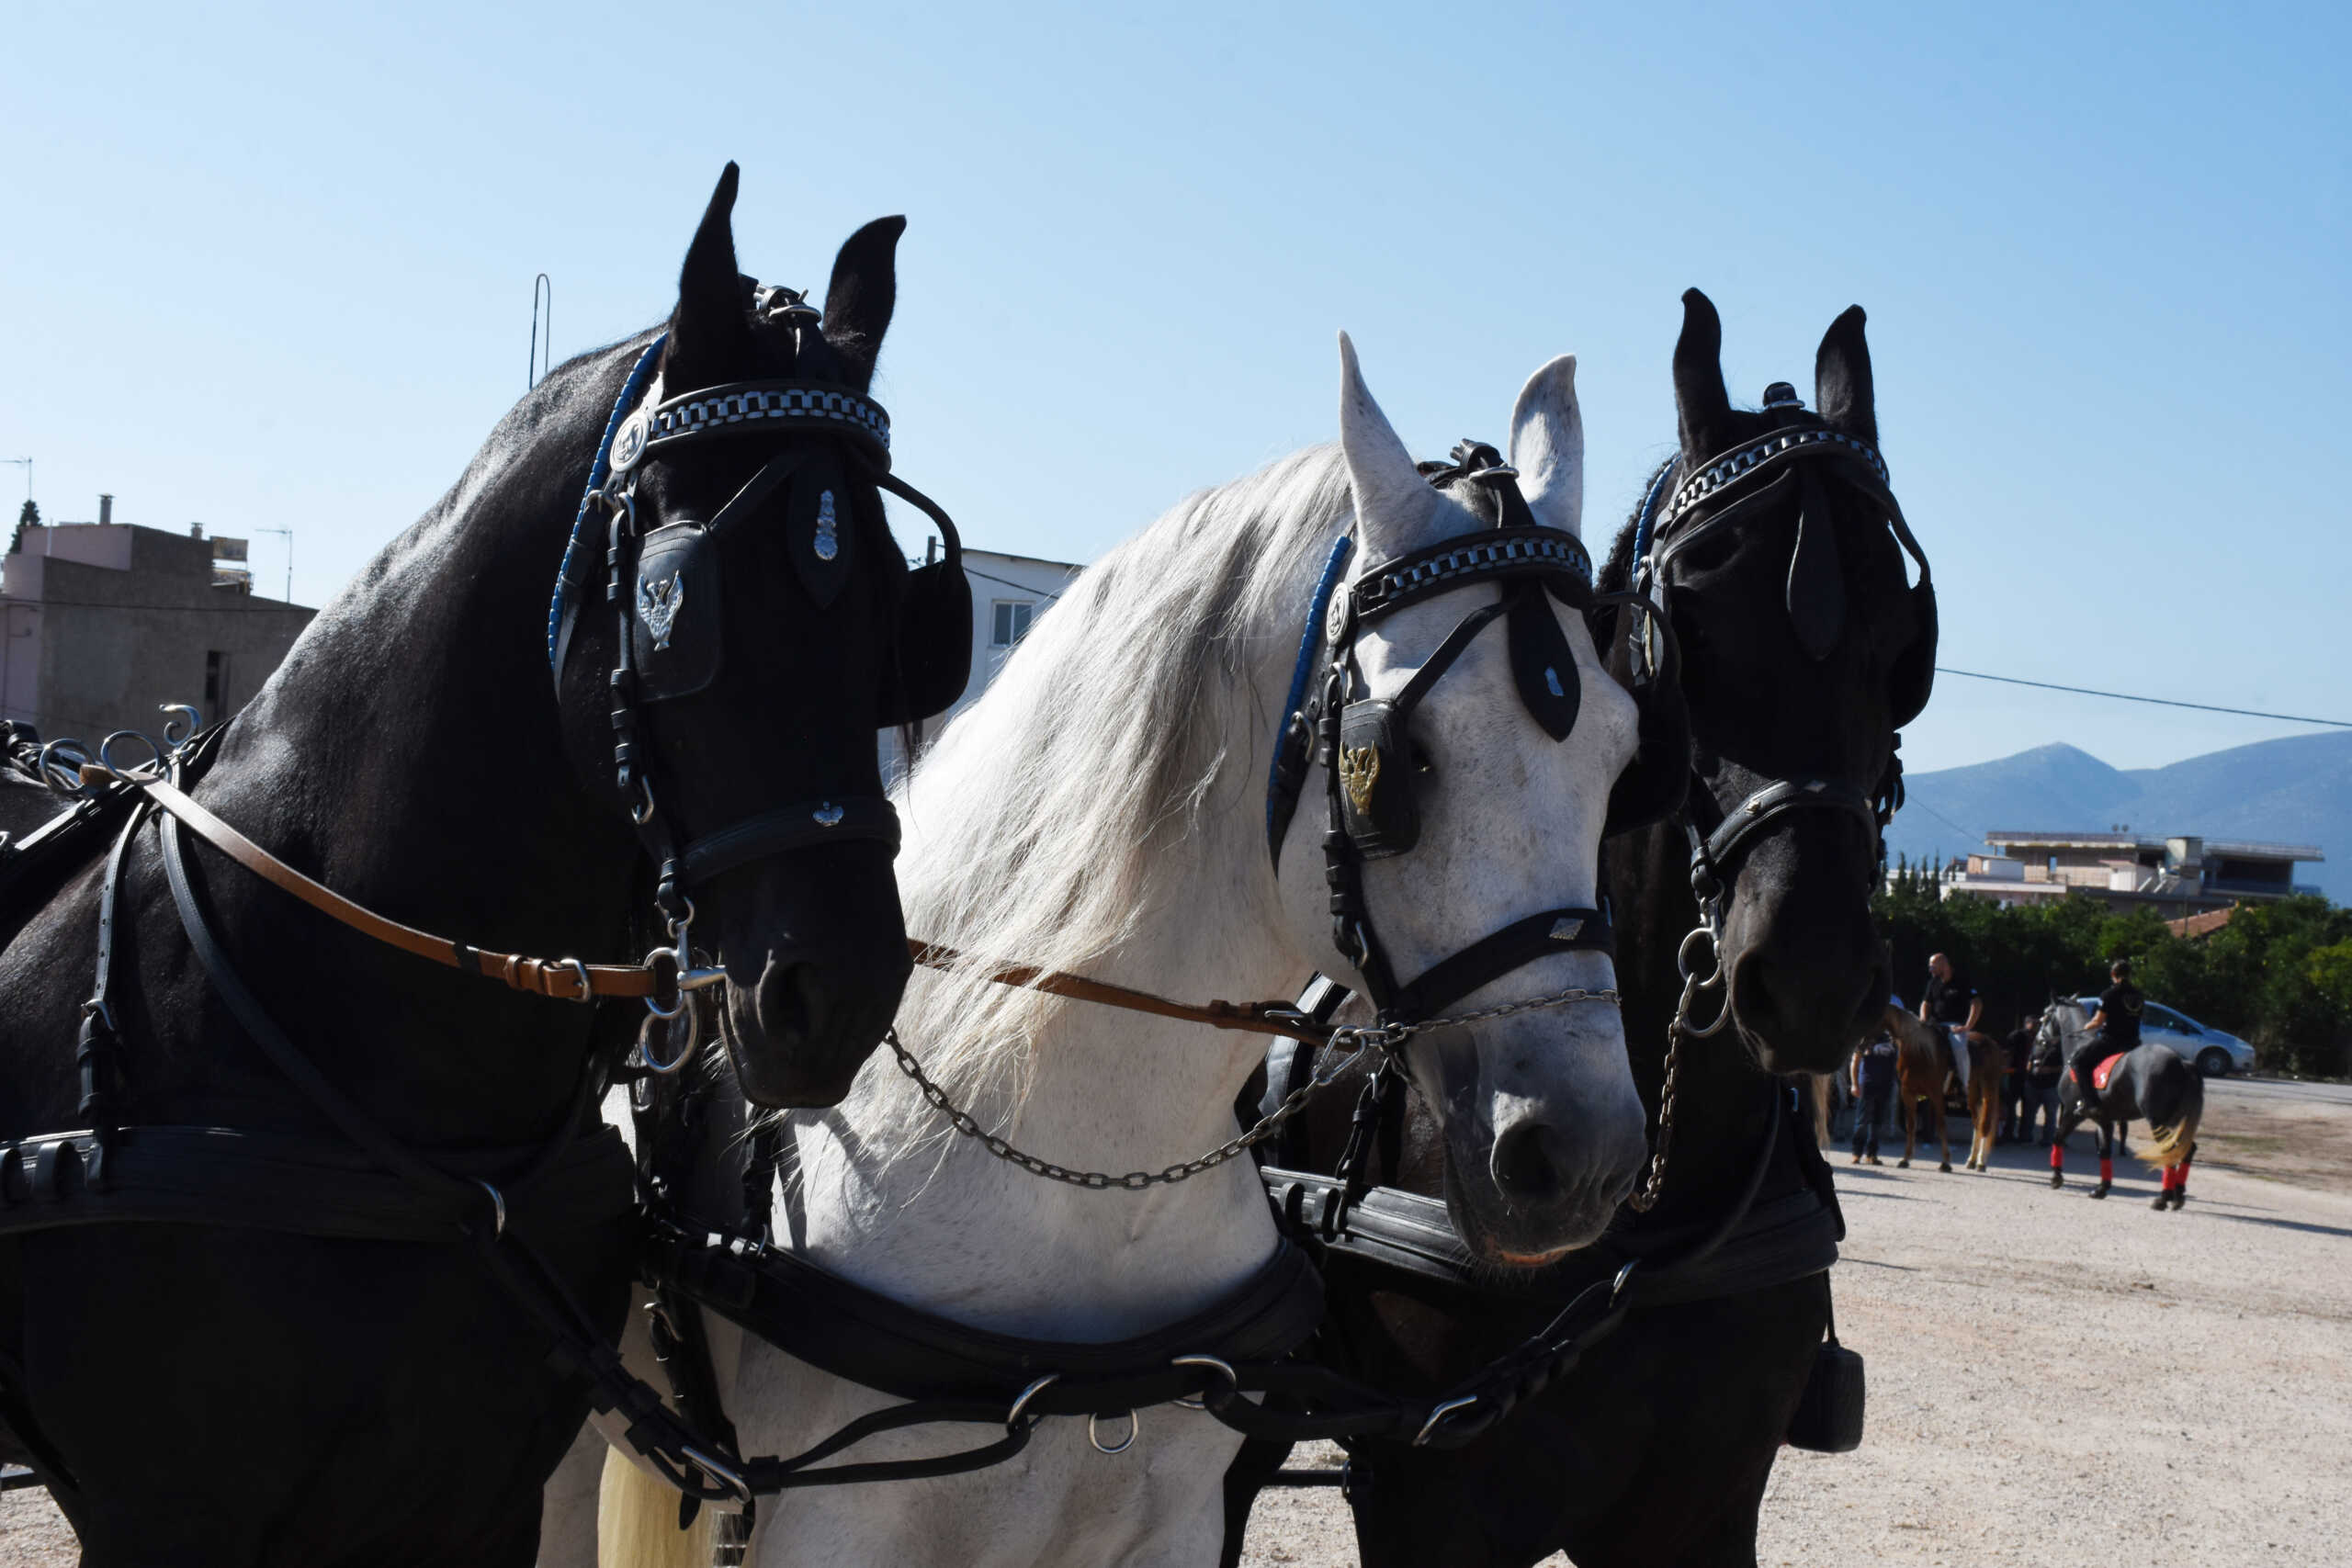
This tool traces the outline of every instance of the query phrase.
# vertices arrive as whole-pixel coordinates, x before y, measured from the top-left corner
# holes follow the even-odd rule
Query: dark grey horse
[[[2065,1138],[2086,1120],[2098,1125],[2101,1178],[2089,1196],[2103,1200],[2112,1188],[2112,1157],[2131,1120],[2143,1119],[2151,1125],[2151,1159],[2163,1169],[2161,1188],[2151,1207],[2178,1209],[2185,1204],[2187,1178],[2203,1108],[2203,1080],[2193,1066],[2169,1048],[2150,1043],[2109,1060],[2105,1085],[2079,1082],[2071,1067],[2061,1080],[2059,1131],[2052,1147],[2052,1187],[2063,1189]],[[2080,1043],[2088,1019],[2078,1001],[2056,1001],[2045,1014],[2043,1029],[2058,1031],[2063,1048],[2070,1057]]]

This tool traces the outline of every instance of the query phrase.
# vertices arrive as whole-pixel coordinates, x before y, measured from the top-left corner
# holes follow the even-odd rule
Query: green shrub
[[[2132,957],[2138,982],[2152,998],[2250,1041],[2266,1068],[2312,1076],[2343,1076],[2352,1069],[2352,912],[2313,896],[2240,906],[2226,927],[2199,939],[2177,939],[2151,908],[2112,914],[2098,897],[2080,895],[2029,906],[2004,906],[1971,896],[1942,899],[1933,867],[1900,863],[1872,905],[1882,935],[1891,946],[1898,995],[1916,1009],[1930,953],[1948,951],[1984,996],[1985,1028],[2003,1033],[2052,998],[2090,994],[2104,988],[2112,959]]]

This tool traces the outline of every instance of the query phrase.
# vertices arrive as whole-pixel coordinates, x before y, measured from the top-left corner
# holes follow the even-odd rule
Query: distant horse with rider
[[[1986,1170],[1996,1128],[2005,1053],[1998,1042],[1982,1033],[1966,1033],[1964,1056],[1955,1054],[1952,1035],[1946,1029],[1889,1005],[1885,1010],[1885,1023],[1898,1043],[1897,1081],[1905,1134],[1904,1153],[1897,1168],[1907,1168],[1919,1140],[1919,1104],[1928,1100],[1932,1129],[1939,1141],[1941,1171],[1951,1171],[1946,1096],[1948,1088],[1957,1086],[1965,1097],[1973,1134],[1965,1164],[1970,1170]]]
[[[2105,1028],[2093,1032],[2087,1010],[2079,1001],[2055,998],[2045,1011],[2041,1030],[2064,1049],[2071,1064],[2061,1080],[2058,1133],[2051,1147],[2052,1187],[2064,1188],[2065,1139],[2086,1120],[2096,1123],[2098,1132],[2100,1175],[2089,1196],[2103,1200],[2113,1187],[2112,1157],[2131,1120],[2143,1119],[2151,1126],[2151,1144],[2143,1156],[2162,1168],[2160,1190],[2151,1207],[2181,1209],[2203,1109],[2203,1079],[2191,1064],[2165,1046],[2150,1043],[2103,1055],[2099,1046],[2113,1040]]]

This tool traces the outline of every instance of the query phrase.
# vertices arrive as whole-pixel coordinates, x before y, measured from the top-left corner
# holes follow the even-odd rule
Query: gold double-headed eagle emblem
[[[1380,770],[1380,757],[1376,747],[1343,748],[1340,751],[1340,778],[1357,814],[1368,817],[1371,813],[1371,804]]]

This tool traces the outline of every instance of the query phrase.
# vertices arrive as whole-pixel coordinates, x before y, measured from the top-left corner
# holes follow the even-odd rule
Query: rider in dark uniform
[[[2132,966],[2129,959],[2117,959],[2110,970],[2111,985],[2100,995],[2098,1010],[2087,1025],[2084,1043],[2078,1047],[2071,1062],[2080,1103],[2087,1109],[2098,1102],[2092,1075],[2097,1065],[2107,1057],[2139,1047],[2144,997],[2132,982]]]

